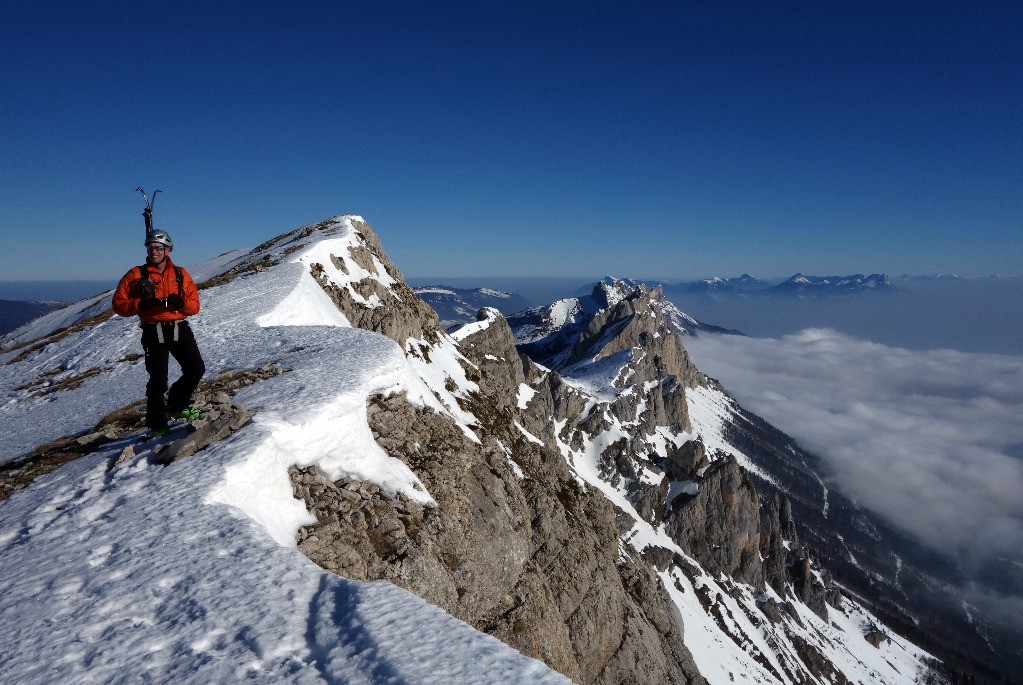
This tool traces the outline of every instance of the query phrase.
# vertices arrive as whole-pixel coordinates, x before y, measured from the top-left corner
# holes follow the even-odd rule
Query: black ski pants
[[[205,366],[191,329],[186,320],[177,323],[176,341],[173,322],[162,324],[162,331],[158,331],[157,324],[142,324],[142,344],[145,354],[145,366],[150,378],[146,388],[147,403],[146,426],[154,430],[167,426],[167,411],[178,411],[189,406],[191,398],[205,371]],[[168,365],[170,355],[180,364],[182,375],[168,390]],[[159,342],[162,333],[163,342]],[[164,397],[167,393],[166,404]]]

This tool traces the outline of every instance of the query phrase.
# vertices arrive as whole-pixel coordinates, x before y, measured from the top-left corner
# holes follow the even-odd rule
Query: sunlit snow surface
[[[374,444],[364,416],[368,394],[399,392],[422,404],[433,395],[397,345],[385,337],[351,328],[315,287],[302,259],[318,261],[354,240],[348,219],[337,218],[329,241],[293,251],[283,264],[202,292],[203,311],[191,320],[210,373],[277,363],[292,370],[238,392],[236,399],[256,411],[253,423],[197,455],[163,467],[154,465],[145,445],[136,445],[137,458],[110,468],[129,440],[120,440],[65,466],[0,503],[0,683],[222,683],[238,681],[312,683],[568,683],[567,679],[389,583],[358,583],[323,572],[293,548],[294,530],[312,518],[291,494],[287,465],[315,463],[334,478],[346,473],[427,503],[432,500],[413,473]],[[0,367],[6,399],[0,414],[5,427],[2,460],[17,458],[41,443],[89,428],[105,413],[142,396],[146,377],[141,361],[125,358],[140,351],[137,323],[117,316],[32,353],[25,361]],[[4,340],[28,340],[109,307],[109,294],[38,320]],[[74,391],[36,397],[25,388],[52,369],[51,382],[95,368],[102,369]],[[245,253],[233,253],[191,270],[197,282],[222,271]],[[366,275],[352,262],[348,274]],[[0,364],[18,353],[4,352]]]

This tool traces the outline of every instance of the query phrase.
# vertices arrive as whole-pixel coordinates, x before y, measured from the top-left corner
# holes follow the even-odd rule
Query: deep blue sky
[[[175,236],[177,261],[188,264],[345,211],[362,215],[378,230],[389,253],[409,277],[497,275],[595,277],[605,274],[674,280],[748,272],[758,275],[955,272],[968,275],[1023,272],[1023,6],[1020,2],[788,3],[575,2],[279,3],[64,3],[6,0],[0,8],[0,230],[0,279],[113,279],[143,258],[140,186],[163,189],[156,202],[156,224]]]

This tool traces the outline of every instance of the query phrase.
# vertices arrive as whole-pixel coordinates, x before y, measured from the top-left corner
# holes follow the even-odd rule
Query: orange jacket
[[[141,278],[141,267],[134,267],[122,277],[115,291],[112,302],[113,309],[118,314],[126,317],[138,315],[143,323],[151,323],[166,321],[182,320],[199,312],[200,306],[198,292],[193,280],[184,268],[177,267],[181,275],[181,293],[178,292],[178,284],[175,272],[175,267],[168,256],[166,260],[166,267],[162,275],[153,267],[147,264],[146,269],[149,273],[149,278],[156,291],[153,297],[163,299],[175,294],[180,294],[186,304],[182,309],[175,311],[161,305],[154,306],[140,311],[139,304],[142,298],[137,286]]]

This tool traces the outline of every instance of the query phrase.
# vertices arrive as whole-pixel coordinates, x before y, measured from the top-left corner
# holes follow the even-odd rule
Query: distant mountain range
[[[963,281],[976,282],[989,282],[998,283],[1019,282],[1023,277],[1017,274],[996,274],[974,277],[968,277],[955,274],[936,274],[916,275],[902,274],[891,279],[896,282],[959,282]]]
[[[488,307],[496,309],[506,316],[515,315],[518,322],[533,321],[535,326],[543,326],[539,322],[547,316],[547,306],[532,307],[528,300],[520,295],[488,288],[462,289],[441,285],[414,288],[415,293],[437,312],[442,328],[451,329],[477,320],[477,312]],[[650,291],[661,301],[665,316],[669,317],[677,329],[688,335],[696,335],[697,331],[739,335],[745,335],[740,331],[719,327],[696,320],[665,300],[663,290],[654,285]],[[621,279],[607,276],[589,288],[590,294],[558,301],[568,306],[590,310],[600,307],[590,293],[623,287],[637,289],[645,284],[631,279]],[[572,329],[571,334],[580,332]]]
[[[447,329],[454,325],[474,321],[480,308],[491,307],[507,315],[527,308],[531,305],[522,295],[486,288],[462,289],[441,285],[432,285],[414,289],[417,295],[431,306],[438,314],[441,326]]]
[[[763,292],[772,295],[807,297],[816,297],[853,294],[864,291],[877,291],[895,288],[890,281],[884,274],[873,274],[865,276],[861,274],[856,274],[848,276],[805,276],[801,274],[796,274],[789,279]]]
[[[753,277],[745,273],[737,278],[725,278],[715,277],[708,279],[686,283],[681,283],[676,286],[667,286],[671,289],[691,292],[742,293],[766,290],[771,287],[771,283]]]
[[[857,274],[842,276],[810,276],[798,273],[780,282],[776,279],[759,279],[745,273],[738,277],[726,278],[717,277],[675,284],[658,281],[643,281],[649,285],[661,285],[666,292],[680,293],[735,294],[752,294],[772,296],[787,296],[814,297],[852,294],[867,291],[873,292],[898,290],[900,284],[944,282],[1019,282],[1021,275],[989,275],[977,277],[967,277],[954,274],[934,274],[916,275],[902,274],[892,277],[877,272],[869,275]]]
[[[660,287],[668,297],[683,295],[701,295],[716,299],[733,296],[742,297],[796,298],[809,299],[851,295],[864,292],[893,291],[898,289],[886,275],[877,273],[868,275],[858,274],[843,276],[810,276],[798,273],[783,281],[759,279],[744,272],[741,276],[728,278],[716,277],[695,281],[673,283],[657,280],[635,281],[651,288]],[[578,294],[588,294],[596,283],[591,283],[579,289]],[[609,276],[604,279],[616,280]]]
[[[719,295],[747,295],[752,296],[813,298],[847,295],[868,291],[894,290],[895,286],[886,275],[877,273],[868,275],[858,274],[843,276],[809,276],[798,273],[788,279],[776,284],[744,274],[736,278],[721,278],[717,277],[693,282],[684,282],[674,286],[662,285],[667,292],[676,293]]]

